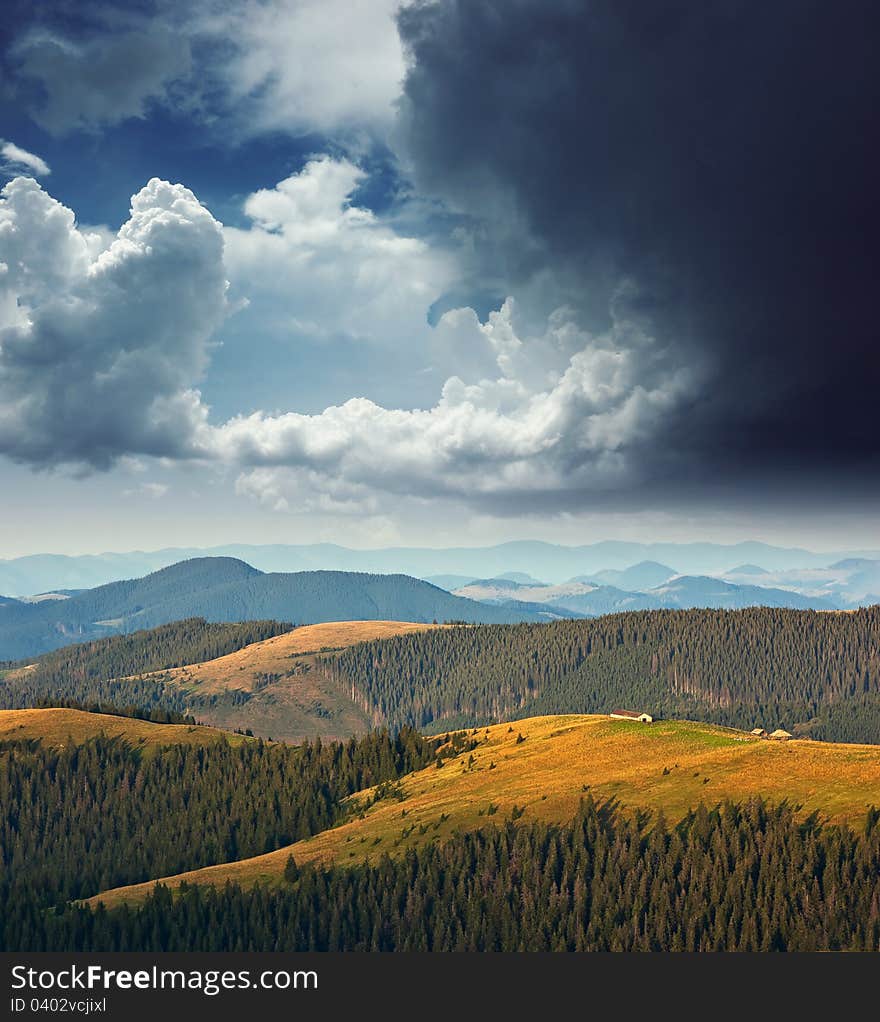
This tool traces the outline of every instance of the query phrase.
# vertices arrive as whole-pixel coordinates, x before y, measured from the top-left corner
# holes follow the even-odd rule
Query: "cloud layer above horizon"
[[[172,472],[182,465],[205,485],[278,514],[394,522],[434,505],[491,517],[532,516],[546,523],[567,514],[767,501],[771,490],[792,508],[821,494],[880,496],[880,368],[874,295],[880,146],[873,126],[880,93],[872,42],[880,23],[877,5],[852,3],[845,18],[820,0],[785,0],[768,8],[664,0],[648,6],[629,0],[436,0],[252,0],[40,8],[15,0],[2,69],[9,124],[0,149],[0,452],[9,462],[66,477],[118,473],[118,493],[161,503],[175,494]],[[100,203],[110,179],[132,205]]]
[[[270,290],[331,277],[331,291],[344,286],[349,299],[340,310],[376,329],[375,306],[413,303],[423,310],[433,294],[416,269],[422,259],[425,279],[442,282],[443,268],[422,243],[402,236],[347,200],[361,172],[349,161],[321,158],[272,189],[250,195],[244,204],[253,226],[226,231],[186,187],[154,179],[132,199],[131,216],[113,239],[79,230],[73,214],[27,177],[6,184],[0,202],[0,242],[4,313],[0,328],[0,452],[40,468],[68,464],[77,469],[106,469],[123,457],[187,459],[241,468],[237,489],[279,508],[374,513],[388,495],[504,504],[514,497],[527,505],[531,496],[612,489],[638,474],[637,448],[694,385],[693,371],[675,365],[629,310],[634,296],[624,284],[615,296],[609,331],[595,336],[580,330],[569,309],[555,309],[541,336],[521,337],[512,297],[483,324],[471,308],[446,312],[435,329],[453,347],[482,348],[496,375],[468,382],[457,375],[445,380],[437,404],[425,409],[386,408],[358,396],[314,414],[261,412],[213,424],[197,386],[210,361],[209,340],[233,308],[227,301],[228,275],[238,282],[233,290]],[[326,308],[319,321],[331,324],[335,312]]]

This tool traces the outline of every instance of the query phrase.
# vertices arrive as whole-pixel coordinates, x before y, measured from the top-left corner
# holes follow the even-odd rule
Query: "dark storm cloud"
[[[783,469],[791,481],[876,466],[880,452],[880,347],[877,328],[878,148],[876,120],[880,87],[876,58],[880,6],[855,0],[839,3],[780,0],[771,3],[617,0],[451,0],[404,8],[398,24],[411,61],[401,108],[401,135],[417,184],[491,227],[482,254],[487,277],[502,268],[514,290],[549,269],[560,293],[590,321],[623,277],[638,282],[642,310],[658,336],[686,361],[707,361],[712,373],[696,399],[670,418],[643,459],[661,467],[672,482],[757,481]]]
[[[31,116],[51,134],[64,135],[82,129],[93,129],[118,123],[132,117],[143,117],[150,100],[165,97],[170,82],[188,73],[191,61],[189,43],[166,26],[150,25],[137,30],[76,41],[39,29],[29,31],[13,47],[12,54],[17,78],[23,83],[22,94],[27,97],[35,85],[38,96],[29,103]]]

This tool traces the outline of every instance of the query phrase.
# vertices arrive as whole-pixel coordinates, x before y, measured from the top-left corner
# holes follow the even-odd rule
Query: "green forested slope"
[[[120,708],[136,707],[149,714],[155,711],[185,712],[185,704],[179,689],[155,678],[143,679],[134,676],[219,657],[266,638],[286,632],[292,627],[289,623],[274,621],[250,621],[242,623],[210,623],[200,618],[191,618],[161,626],[155,629],[68,646],[44,655],[31,664],[0,674],[0,709],[13,709],[44,705],[76,704],[109,706]]]
[[[767,608],[636,612],[591,620],[439,629],[360,644],[316,658],[316,670],[378,725],[411,726],[430,731],[469,726],[515,717],[547,714],[605,712],[617,705],[644,708],[660,715],[686,717],[742,727],[782,727],[818,739],[880,743],[880,606],[847,613],[826,613]],[[0,674],[0,709],[68,702],[198,714],[197,700],[158,674],[143,681],[137,673],[211,658],[287,629],[284,623],[208,624],[199,620],[178,622],[147,632],[70,647],[41,657],[33,668]]]
[[[571,824],[563,826],[498,824],[415,849],[399,861],[386,856],[356,867],[290,869],[286,889],[189,887],[173,900],[168,888],[157,888],[140,909],[93,913],[85,908],[30,917],[19,950],[94,950],[205,951],[408,950],[425,951],[876,950],[880,941],[880,829],[877,812],[871,812],[858,830],[797,820],[789,806],[769,807],[757,800],[741,806],[700,807],[673,830],[661,820],[637,819],[587,801]]]
[[[880,742],[880,605],[846,614],[765,608],[730,611],[706,610],[635,612],[591,620],[440,630],[363,644],[340,652],[332,663],[341,684],[348,684],[365,711],[395,727],[406,723],[426,730],[475,725],[510,717],[546,714],[605,712],[618,705],[744,727],[795,728],[813,737],[841,741]]]
[[[433,745],[405,730],[393,738],[380,731],[358,741],[323,745],[319,742],[295,748],[253,741],[232,745],[213,737],[206,745],[174,745],[142,750],[121,739],[96,738],[58,748],[32,741],[0,743],[0,950],[28,948],[49,908],[73,898],[86,897],[115,884],[142,881],[171,872],[267,851],[330,826],[342,812],[340,801],[349,793],[425,766],[433,756]]]

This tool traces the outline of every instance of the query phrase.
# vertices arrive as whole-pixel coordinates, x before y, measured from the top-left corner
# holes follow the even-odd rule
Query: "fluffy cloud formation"
[[[151,103],[175,107],[209,123],[221,117],[225,133],[242,137],[269,131],[331,134],[357,147],[370,137],[385,135],[391,123],[405,68],[395,18],[399,0],[214,0],[196,5],[179,5],[166,0],[149,0],[136,11],[112,12],[86,7],[63,19],[47,12],[38,25],[23,31],[9,50],[10,66],[30,115],[47,130],[60,136],[79,129],[96,130],[144,115]]]
[[[0,169],[4,173],[13,176],[24,173],[39,176],[45,176],[51,173],[50,166],[40,157],[22,148],[10,141],[0,139]]]
[[[126,456],[198,459],[238,472],[236,491],[279,511],[379,515],[393,500],[447,498],[503,509],[514,496],[519,510],[554,495],[580,496],[635,484],[644,469],[640,448],[695,387],[694,373],[678,366],[652,336],[632,285],[620,285],[610,306],[608,330],[596,335],[581,329],[570,309],[558,309],[539,333],[530,330],[510,298],[482,324],[470,308],[446,312],[436,328],[437,346],[478,351],[495,372],[478,378],[449,377],[433,406],[418,408],[387,407],[359,396],[312,414],[259,412],[213,425],[196,386],[207,364],[209,340],[228,312],[222,228],[188,189],[154,179],[132,199],[131,216],[110,245],[77,229],[72,212],[48,196],[33,179],[17,178],[3,189],[0,222],[3,300],[0,332],[0,452],[36,466],[67,464],[104,468]],[[399,236],[368,212],[345,203],[361,173],[347,162],[321,159],[272,190],[254,193],[246,205],[255,227],[226,233],[230,270],[255,284],[264,273],[276,293],[288,290],[294,316],[310,291],[336,280],[336,309],[326,317],[337,325],[350,316],[375,326],[383,314],[368,307],[377,294],[385,301],[384,280],[399,273],[407,303],[431,301],[405,272],[431,257],[422,244]]]
[[[238,111],[238,124],[248,133],[270,130],[290,131],[296,134],[318,132],[359,135],[389,125],[405,68],[394,16],[400,0],[251,0],[241,3],[215,5],[210,14],[194,19],[187,29],[198,39],[222,42],[220,59],[210,62],[209,69],[223,87],[227,106]]]
[[[349,481],[337,475],[331,476],[311,468],[284,466],[253,468],[241,473],[235,481],[235,492],[275,511],[302,514],[314,513],[338,516],[353,516],[374,515],[380,508],[379,495],[365,484]]]
[[[401,331],[426,330],[425,312],[449,282],[453,271],[448,258],[416,239],[398,233],[369,210],[352,204],[352,196],[367,175],[350,161],[324,156],[310,160],[302,170],[269,189],[258,190],[245,201],[244,211],[253,223],[248,229],[225,228],[226,260],[236,296],[243,296],[260,309],[263,329],[275,330],[280,335],[332,339],[365,340],[385,346],[402,346],[413,339],[401,336]]]
[[[190,44],[184,36],[158,22],[143,24],[132,30],[91,34],[82,41],[44,30],[32,30],[17,41],[12,50],[17,76],[26,83],[36,83],[42,95],[30,103],[30,113],[39,124],[52,133],[62,135],[78,129],[95,129],[131,118],[143,116],[148,102],[165,99],[170,83],[189,74],[191,65]]]
[[[185,456],[192,451],[193,435],[206,415],[194,386],[206,366],[208,340],[226,314],[226,286],[220,226],[187,188],[154,179],[132,199],[130,216],[110,246],[78,229],[72,212],[45,193],[33,179],[15,178],[0,192],[0,451],[15,460],[38,466],[65,464],[106,468],[122,455]]]
[[[517,331],[515,303],[510,299],[482,325],[470,309],[444,315],[439,329],[487,347],[496,355],[498,377],[469,384],[454,376],[445,382],[438,404],[423,410],[388,409],[360,397],[315,414],[254,415],[235,418],[213,431],[209,440],[216,457],[226,462],[260,466],[240,477],[238,489],[282,509],[309,500],[309,492],[332,494],[342,480],[346,488],[337,503],[365,510],[364,501],[376,493],[428,498],[450,497],[502,507],[514,495],[520,510],[535,496],[590,493],[633,484],[639,476],[638,448],[693,389],[695,374],[675,366],[638,323],[627,317],[627,289],[622,289],[612,309],[612,327],[601,337],[581,332],[564,309],[555,313],[542,337],[524,339]]]

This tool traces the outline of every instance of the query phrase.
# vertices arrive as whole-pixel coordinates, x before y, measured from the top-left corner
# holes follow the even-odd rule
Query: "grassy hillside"
[[[862,820],[868,807],[880,800],[880,748],[796,740],[777,744],[731,729],[679,720],[643,725],[596,716],[550,716],[492,726],[467,735],[468,743],[439,769],[434,765],[403,778],[399,785],[379,790],[386,796],[371,805],[376,789],[353,796],[354,819],[285,848],[247,860],[204,868],[162,880],[173,887],[183,882],[203,884],[278,882],[290,853],[299,862],[353,864],[388,853],[396,856],[412,846],[449,839],[454,832],[512,820],[564,822],[573,818],[585,791],[600,799],[613,798],[629,809],[662,810],[670,822],[681,820],[695,806],[762,796],[772,801],[796,803],[803,817],[814,811],[833,821]],[[106,892],[92,899],[109,907],[141,901],[153,888],[152,882]]]
[[[70,700],[88,707],[135,708],[139,715],[168,711],[228,730],[249,729],[259,736],[286,741],[300,741],[306,738],[342,738],[365,733],[375,722],[353,698],[349,684],[342,685],[326,664],[339,650],[357,643],[413,633],[438,627],[428,623],[397,621],[352,621],[324,623],[293,629],[275,620],[213,625],[201,619],[189,619],[146,631],[75,645],[46,654],[33,663],[10,669],[0,676],[0,708],[16,709]]]
[[[83,679],[109,678],[155,671],[221,656],[263,639],[289,631],[293,626],[288,622],[251,620],[239,623],[209,623],[203,618],[187,618],[149,630],[72,645],[41,656],[31,663],[8,669],[5,673],[6,681],[35,676],[30,671],[55,681],[68,675]]]
[[[252,740],[210,727],[179,724],[159,724],[137,719],[64,708],[43,708],[39,709],[0,710],[0,742],[38,741],[49,746],[63,746],[71,742],[81,745],[97,737],[122,738],[133,747],[209,744],[224,739],[235,745]]]
[[[290,662],[312,654],[333,651],[359,643],[418,632],[442,626],[418,622],[394,621],[341,621],[304,626],[246,646],[223,656],[161,672],[165,677],[184,688],[204,694],[227,691],[232,688],[259,692],[262,677],[290,669]]]
[[[161,719],[169,713],[183,715],[185,708],[178,691],[153,678],[145,682],[134,676],[180,665],[215,658],[288,630],[292,627],[289,623],[273,621],[250,621],[242,623],[210,623],[201,618],[189,618],[149,630],[72,645],[43,655],[35,661],[0,671],[0,709],[17,709],[39,706],[77,704],[82,708],[126,708],[126,714]]]
[[[880,744],[880,607],[868,607],[847,614],[760,608],[738,611],[708,610],[634,612],[590,620],[504,626],[436,627],[421,621],[360,620],[305,626],[288,632],[276,621],[213,625],[197,619],[61,650],[0,678],[0,708],[44,705],[59,697],[86,706],[129,707],[187,715],[225,729],[249,728],[259,735],[292,742],[308,737],[346,737],[375,726],[410,726],[429,734],[505,720],[562,713],[603,713],[614,705],[641,705],[660,717],[702,720],[741,728],[781,726],[803,738]]]
[[[337,676],[326,668],[326,658],[335,651],[365,641],[404,635],[439,627],[425,623],[398,621],[346,621],[304,626],[209,661],[155,674],[156,682],[179,694],[180,700],[197,719],[219,727],[248,729],[261,736],[292,742],[315,737],[341,739],[368,731],[373,723],[361,707],[352,700],[349,686],[340,685]]]

